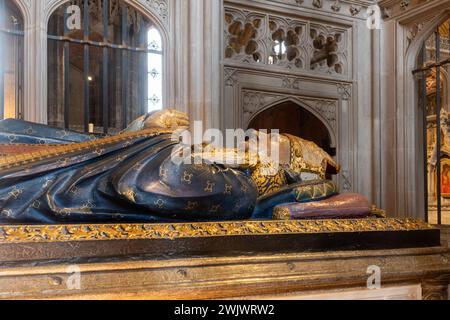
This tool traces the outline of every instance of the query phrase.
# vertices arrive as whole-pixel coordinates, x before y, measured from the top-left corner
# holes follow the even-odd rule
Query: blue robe
[[[41,160],[25,166],[19,166],[7,169],[0,169],[0,223],[40,223],[44,224],[63,223],[144,222],[229,220],[250,218],[256,203],[257,194],[255,185],[245,173],[213,164],[194,165],[184,164],[175,164],[171,159],[172,150],[176,145],[169,134],[160,134],[151,137],[135,138],[108,144],[100,149],[94,148]],[[93,137],[72,132],[60,130],[16,120],[0,121],[0,143],[10,143],[14,135],[13,143],[44,144],[64,144],[89,140]]]
[[[172,141],[170,133],[161,133],[143,137],[138,135],[103,145],[54,156],[20,166],[0,168],[0,223],[25,223],[30,224],[152,222],[214,221],[253,219],[271,219],[273,207],[286,203],[322,200],[334,194],[326,191],[318,196],[314,194],[299,197],[299,186],[322,185],[325,181],[309,182],[294,181],[276,193],[257,199],[257,188],[248,171],[229,168],[211,163],[199,165],[173,162],[171,155],[178,144]],[[0,124],[0,144],[47,144],[56,145],[77,143],[100,139],[92,136],[17,120],[2,120]]]

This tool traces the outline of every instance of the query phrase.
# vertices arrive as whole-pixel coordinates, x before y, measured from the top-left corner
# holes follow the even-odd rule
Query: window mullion
[[[89,62],[90,56],[89,45],[85,43],[84,48],[84,64],[83,68],[84,72],[84,77],[83,81],[84,85],[84,128],[85,132],[89,132],[90,110],[90,86],[88,76],[89,78]],[[89,0],[84,0],[84,22],[83,20],[84,28],[84,40],[88,42],[89,36]]]
[[[69,82],[70,62],[70,42],[64,42],[63,47],[63,69],[64,67],[63,74],[63,87],[64,93],[63,91],[64,99],[64,128],[69,130],[70,124],[70,108],[70,92],[69,94],[70,86]],[[64,23],[64,36],[68,34],[67,23]],[[65,13],[65,17],[64,21],[67,21],[67,13]]]
[[[138,92],[139,98],[139,109],[140,107],[139,114],[146,114],[145,106],[146,98],[146,92],[144,84],[146,83],[145,78],[147,76],[148,68],[144,68],[145,64],[145,59],[147,55],[146,53],[138,53],[138,58],[137,56],[138,61],[139,71],[139,82],[138,86],[139,86]],[[146,50],[146,35],[144,25],[144,21],[140,15],[138,23],[139,27],[139,46]]]

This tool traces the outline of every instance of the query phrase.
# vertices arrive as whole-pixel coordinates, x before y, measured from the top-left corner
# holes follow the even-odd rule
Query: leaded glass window
[[[149,49],[148,58],[148,110],[149,112],[162,109],[163,105],[163,52],[162,39],[159,31],[155,28],[150,28],[148,32],[148,51]]]

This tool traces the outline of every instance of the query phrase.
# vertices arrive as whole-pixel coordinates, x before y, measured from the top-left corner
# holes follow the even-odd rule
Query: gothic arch
[[[337,146],[337,142],[335,130],[332,126],[327,119],[313,107],[304,101],[301,100],[301,98],[293,97],[286,97],[269,103],[264,106],[257,111],[246,121],[245,125],[246,129],[251,123],[257,117],[263,112],[282,104],[287,102],[291,102],[295,104],[299,107],[304,109],[309,112],[317,118],[326,128],[330,137],[331,141],[331,147],[336,148]]]
[[[405,79],[404,83],[405,95],[406,100],[404,105],[412,107],[415,112],[415,117],[419,117],[418,112],[418,101],[417,84],[414,78],[411,76],[413,71],[417,68],[418,60],[424,41],[435,31],[437,26],[441,24],[450,18],[450,10],[446,10],[429,21],[413,40],[406,51],[404,68],[405,70]],[[412,129],[417,129],[415,124],[414,126],[408,126]],[[445,72],[443,76],[447,76],[447,82],[448,80],[448,76]],[[411,129],[409,133],[413,133]]]
[[[122,0],[135,8],[139,11],[145,16],[155,23],[161,34],[163,38],[164,48],[168,48],[167,47],[169,43],[168,39],[169,39],[167,27],[167,21],[163,21],[167,18],[167,13],[164,13],[162,9],[158,12],[153,8],[150,5],[150,3],[159,3],[161,8],[163,3],[168,11],[168,5],[167,1],[163,0],[153,0],[149,1],[141,0]],[[47,31],[48,22],[51,16],[55,10],[65,3],[71,0],[54,0],[48,2],[45,8],[44,15],[45,27]],[[145,2],[149,3],[149,5],[143,5],[144,1]],[[25,1],[23,0],[17,0],[20,1]]]
[[[405,214],[423,218],[423,197],[417,196],[424,193],[423,187],[425,184],[423,175],[417,175],[417,168],[424,167],[422,144],[421,129],[421,112],[418,103],[418,97],[417,82],[413,74],[413,70],[417,69],[419,56],[424,42],[434,31],[438,25],[449,19],[450,15],[450,10],[447,9],[436,14],[431,20],[428,17],[428,23],[420,13],[413,17],[409,17],[417,23],[424,22],[422,30],[418,32],[407,48],[404,51],[403,60],[399,62],[403,65],[398,65],[402,71],[400,75],[400,86],[397,86],[397,114],[402,114],[399,127],[404,140],[404,146],[403,151],[399,151],[399,158],[404,158],[404,163],[402,183],[405,187],[405,206],[403,209]],[[406,34],[407,26],[400,24],[402,31]],[[402,40],[407,41],[404,36]]]
[[[416,36],[412,41],[407,50],[406,55],[406,65],[412,71],[416,68],[418,63],[418,59],[423,42],[436,30],[436,27],[443,23],[450,18],[450,10],[447,10],[436,16],[424,26],[424,27]]]
[[[25,0],[12,0],[13,3],[15,3],[21,12],[22,16],[24,20],[24,24],[25,26],[29,25],[30,21],[31,21],[30,2]],[[26,32],[26,27],[25,30]]]

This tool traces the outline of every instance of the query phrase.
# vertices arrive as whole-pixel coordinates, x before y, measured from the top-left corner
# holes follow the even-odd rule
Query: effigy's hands
[[[145,119],[143,125],[143,129],[156,128],[166,129],[170,130],[183,129],[189,128],[190,123],[189,118],[187,114],[173,109],[166,109],[164,110],[155,112],[148,115]]]
[[[288,139],[283,135],[268,134],[267,132],[263,131],[255,131],[254,134],[253,139],[246,141],[245,149],[249,155],[249,162],[253,164],[257,162],[277,162],[282,165],[289,164],[290,158],[290,143]]]
[[[213,148],[209,149],[209,152],[203,152],[203,157],[209,160],[214,159],[212,162],[221,164],[228,168],[247,169],[252,169],[263,166],[275,166],[279,164],[283,165],[289,161],[289,141],[281,136],[279,136],[277,140],[273,135],[260,131],[253,130],[255,131],[249,131],[249,135],[245,141],[236,148]]]

